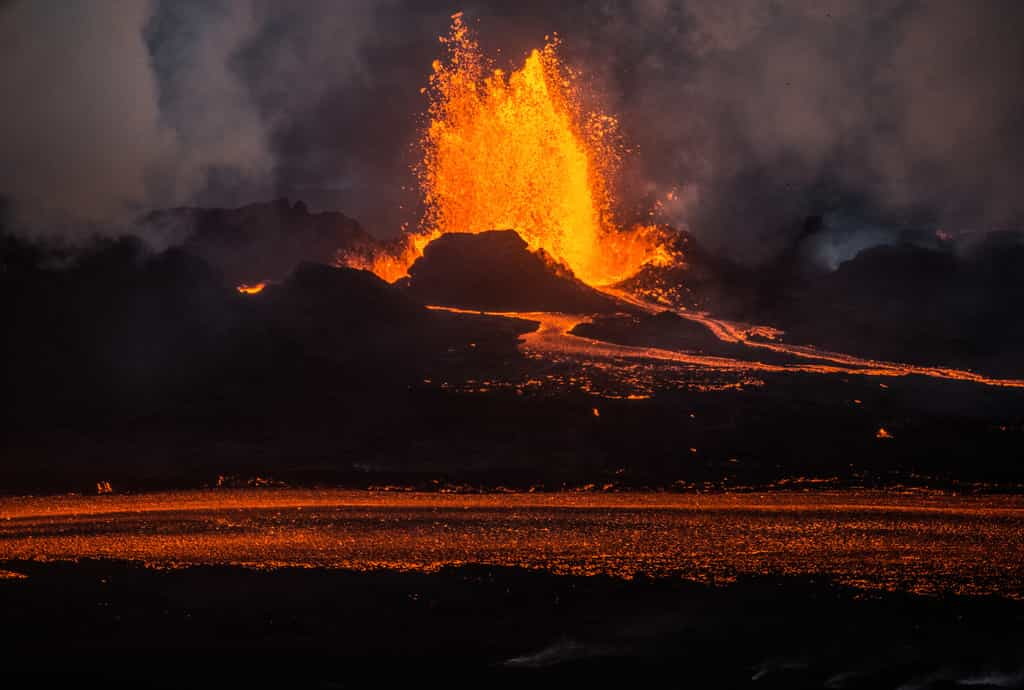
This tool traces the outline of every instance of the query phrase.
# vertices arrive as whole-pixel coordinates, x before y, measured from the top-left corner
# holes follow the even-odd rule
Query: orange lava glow
[[[926,491],[784,490],[724,493],[690,492],[618,493],[612,485],[588,485],[575,492],[460,494],[314,489],[212,490],[129,495],[24,497],[0,497],[0,580],[24,577],[8,569],[29,561],[126,560],[156,568],[195,566],[239,566],[263,569],[306,567],[363,571],[396,570],[428,573],[469,564],[542,570],[556,574],[675,578],[723,584],[745,576],[821,576],[862,590],[903,591],[925,594],[997,595],[1024,600],[1024,499],[1010,495],[969,496]]]
[[[408,275],[408,270],[415,261],[423,255],[424,248],[432,241],[440,236],[441,232],[432,231],[428,232],[408,233],[397,239],[393,245],[381,251],[371,254],[359,253],[345,254],[339,257],[339,263],[352,268],[370,271],[387,282],[392,283]]]
[[[609,284],[634,274],[644,263],[669,264],[673,259],[660,240],[661,231],[655,226],[638,226],[626,231],[614,225],[610,184],[622,154],[617,119],[606,114],[583,111],[577,76],[559,61],[557,36],[529,54],[520,68],[509,73],[495,68],[483,54],[458,13],[454,15],[450,34],[439,39],[448,51],[445,60],[435,60],[429,86],[429,121],[422,138],[423,158],[416,170],[425,210],[420,229],[405,236],[399,249],[373,256],[342,260],[350,266],[368,269],[390,282],[402,277],[430,241],[447,232],[480,232],[493,229],[515,229],[534,251],[540,249],[570,267],[579,279],[592,285]]]
[[[538,329],[520,336],[520,349],[525,355],[557,362],[571,361],[588,365],[589,374],[569,377],[576,388],[603,398],[645,399],[668,380],[695,390],[721,390],[764,385],[758,377],[775,373],[799,373],[825,375],[850,375],[895,378],[917,376],[1004,388],[1024,388],[1024,379],[991,378],[971,371],[868,359],[807,346],[765,341],[750,336],[761,331],[760,327],[717,319],[705,313],[677,310],[677,316],[705,325],[721,342],[748,347],[746,356],[737,357],[705,354],[695,351],[628,345],[594,339],[570,333],[576,326],[591,319],[589,315],[540,312],[484,312],[432,305],[430,309],[460,313],[481,313],[538,322]],[[623,388],[615,393],[595,386],[591,374],[598,370],[615,376]],[[620,291],[606,290],[606,294],[655,313],[664,310]],[[790,362],[764,361],[758,358],[758,352],[786,355]],[[674,370],[689,371],[690,383],[668,376]],[[526,388],[544,383],[527,381]],[[497,382],[491,381],[488,388],[498,387]]]
[[[266,286],[266,282],[258,282],[260,283],[248,284],[241,284],[236,287],[237,292],[241,294],[251,295],[260,293]]]

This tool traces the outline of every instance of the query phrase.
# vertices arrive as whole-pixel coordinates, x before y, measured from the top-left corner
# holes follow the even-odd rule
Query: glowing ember
[[[883,427],[877,431],[876,436],[877,439],[892,439],[893,437],[891,433]]]
[[[492,67],[458,14],[454,15],[450,34],[440,40],[447,48],[447,59],[434,61],[429,90],[429,124],[422,137],[423,159],[416,170],[426,210],[420,231],[405,237],[403,245],[391,254],[344,260],[351,266],[370,269],[386,280],[401,278],[430,241],[447,232],[475,232],[515,228],[533,250],[541,249],[570,267],[579,278],[593,285],[607,284],[634,274],[645,262],[670,263],[671,257],[660,241],[658,227],[637,227],[625,232],[613,224],[610,182],[621,156],[616,118],[600,113],[585,113],[581,107],[576,75],[562,65],[557,54],[558,38],[551,39],[542,50],[533,50],[520,68],[509,73]]]
[[[260,283],[248,284],[241,284],[236,287],[237,292],[241,294],[251,295],[260,293],[266,286],[266,282],[258,282]]]

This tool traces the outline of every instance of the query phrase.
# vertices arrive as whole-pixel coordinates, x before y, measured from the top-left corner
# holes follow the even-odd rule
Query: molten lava
[[[266,286],[266,282],[258,282],[260,283],[248,284],[241,284],[236,287],[236,291],[241,294],[251,295],[260,293]]]
[[[422,137],[423,157],[416,171],[426,210],[419,231],[406,236],[403,245],[393,252],[362,259],[346,259],[347,264],[372,270],[389,282],[403,276],[430,241],[447,232],[480,232],[493,229],[515,228],[533,250],[541,249],[571,268],[578,278],[592,285],[608,284],[632,275],[646,262],[665,264],[672,259],[660,241],[657,227],[638,227],[625,231],[614,225],[610,181],[622,156],[616,118],[583,111],[576,74],[562,66],[557,53],[557,38],[530,53],[521,67],[509,73],[492,67],[458,14],[454,15],[450,34],[440,39],[447,49],[446,60],[435,60],[429,86],[429,122]]]

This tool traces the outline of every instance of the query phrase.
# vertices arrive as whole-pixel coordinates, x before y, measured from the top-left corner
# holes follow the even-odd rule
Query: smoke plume
[[[285,195],[306,200],[313,209],[341,209],[384,237],[417,217],[409,167],[425,103],[420,92],[452,12],[461,8],[501,67],[512,63],[554,31],[562,35],[564,56],[590,81],[594,98],[621,118],[623,131],[636,153],[627,160],[621,183],[624,218],[660,199],[670,220],[691,229],[703,242],[747,261],[769,258],[797,235],[806,214],[841,217],[846,247],[863,247],[914,226],[956,231],[1019,228],[1024,220],[1024,198],[1017,191],[1024,158],[1024,8],[1012,0],[966,3],[953,0],[671,2],[666,0],[567,3],[474,1],[461,6],[410,0],[280,3],[265,0],[60,3],[28,0],[0,5],[0,94],[7,105],[0,113],[0,195],[10,198],[20,220],[51,229],[124,220],[152,207],[192,204],[231,206]]]

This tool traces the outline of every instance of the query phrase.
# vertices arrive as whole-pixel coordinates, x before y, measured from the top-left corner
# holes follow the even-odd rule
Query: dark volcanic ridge
[[[665,229],[683,262],[667,267],[648,266],[616,287],[668,306],[705,311],[719,316],[783,329],[785,340],[879,359],[970,368],[1005,377],[1024,376],[1024,321],[1017,306],[1024,298],[1024,240],[1019,232],[989,233],[966,243],[923,242],[912,233],[901,243],[866,248],[833,269],[824,267],[814,257],[831,241],[826,221],[810,216],[791,233],[797,239],[772,261],[756,267],[745,266],[707,249],[687,231]],[[285,279],[302,261],[331,264],[341,255],[370,256],[388,245],[365,232],[357,222],[340,213],[310,213],[302,202],[283,200],[231,209],[176,209],[153,212],[139,221],[139,233],[181,246],[187,253],[200,257],[232,284]],[[513,231],[491,231],[476,235],[449,234],[432,243],[401,285],[415,299],[424,303],[490,311],[550,311],[610,314],[624,309],[608,297],[577,280],[568,269],[541,252],[531,253]]]
[[[419,478],[528,486],[543,476],[545,485],[626,483],[638,487],[702,481],[764,483],[787,476],[868,477],[883,484],[913,476],[1019,482],[1024,400],[1016,391],[912,378],[880,384],[870,378],[779,374],[748,390],[691,391],[668,376],[649,400],[605,399],[580,384],[604,372],[570,356],[548,358],[520,350],[519,337],[536,329],[536,321],[428,310],[423,303],[445,303],[471,310],[562,311],[595,315],[575,332],[606,341],[744,358],[742,346],[719,343],[702,327],[675,316],[630,314],[541,254],[530,253],[515,232],[447,236],[430,245],[407,281],[391,285],[367,272],[324,265],[328,244],[306,246],[317,263],[280,255],[284,278],[254,295],[238,294],[230,266],[197,255],[200,240],[158,253],[134,237],[103,241],[73,254],[0,233],[0,311],[4,316],[0,368],[8,410],[0,436],[0,484],[7,490],[65,490],[111,479],[115,486],[194,486],[224,475],[347,478],[359,485]],[[889,328],[927,342],[929,331],[913,331],[925,316],[999,351],[1008,363],[1021,362],[1020,245],[1007,241],[955,255],[913,246],[868,250],[831,273],[767,281],[758,295],[773,323],[793,323],[791,342],[829,317],[839,327],[884,317]],[[283,237],[309,237],[331,214],[309,214],[300,206],[281,202],[205,216],[203,237],[228,237],[217,246],[272,246]],[[865,327],[862,332],[836,330],[853,341],[893,349],[893,342]],[[634,377],[642,364],[617,361],[605,368]],[[696,271],[700,257],[691,239],[688,265],[672,270]],[[936,362],[948,346],[949,339],[935,341]],[[797,315],[818,316],[800,331]],[[930,312],[913,306],[934,299]],[[894,438],[875,438],[881,426]],[[709,266],[706,284],[719,279]]]
[[[617,287],[668,306],[706,311],[720,317],[781,328],[784,340],[878,359],[973,369],[1001,377],[1024,376],[1024,322],[1018,306],[1024,298],[1024,241],[1019,233],[990,233],[967,245],[906,243],[865,249],[833,270],[816,265],[810,258],[826,231],[820,218],[808,218],[795,243],[772,262],[752,269],[710,252],[686,231],[674,231],[674,248],[684,259],[677,266],[645,268]],[[284,282],[301,263],[333,264],[343,255],[369,256],[387,244],[370,236],[353,220],[340,213],[310,213],[303,203],[280,200],[233,209],[183,208],[151,212],[137,223],[139,235],[176,247],[160,255],[147,251],[139,240],[102,241],[80,252],[37,247],[10,234],[0,234],[0,265],[9,286],[21,285],[22,268],[46,268],[54,280],[37,294],[27,293],[25,312],[40,293],[51,292],[60,315],[71,302],[83,307],[66,318],[87,324],[96,315],[73,293],[79,280],[96,281],[82,287],[83,296],[131,290],[136,283],[144,284],[132,309],[143,309],[148,287],[162,275],[181,284],[167,293],[170,300],[183,299],[172,320],[154,325],[154,333],[165,333],[172,323],[199,319],[219,327],[224,294],[199,296],[206,291],[265,281]],[[430,245],[397,287],[415,302],[486,311],[543,311],[609,315],[633,311],[582,282],[544,252],[532,252],[513,230],[444,235]],[[679,324],[671,324],[665,339],[651,329],[658,322],[642,324],[645,335],[633,337],[618,326],[617,342],[670,342]],[[359,308],[360,293],[331,292],[346,303],[338,308],[339,317]],[[128,361],[167,347],[158,343],[136,349]],[[111,315],[127,296],[118,293],[109,306],[92,305]],[[144,325],[153,315],[141,312],[134,320]],[[94,330],[109,324],[100,317]],[[194,347],[190,336],[183,349]],[[121,279],[120,290],[109,284]]]
[[[475,234],[461,233],[447,233],[426,246],[423,256],[410,267],[408,279],[401,281],[407,291],[423,303],[489,311],[518,312],[541,311],[575,313],[611,313],[623,309],[616,301],[578,280],[569,268],[558,263],[542,250],[530,252],[526,242],[513,230],[492,230]]]
[[[743,266],[706,250],[691,235],[679,230],[675,245],[684,262],[668,267],[648,266],[616,287],[667,306],[707,312],[723,318],[782,329],[785,341],[871,358],[915,364],[971,369],[1006,378],[1024,377],[1024,319],[1019,308],[1024,296],[1024,233],[993,232],[964,245],[903,242],[866,248],[831,270],[812,261],[811,250],[823,232],[820,218],[808,218],[798,240],[772,261],[757,267]]]
[[[221,272],[228,282],[237,284],[284,280],[302,262],[333,264],[339,251],[367,251],[377,245],[377,241],[363,229],[357,221],[339,212],[310,213],[302,201],[291,202],[283,198],[271,202],[252,204],[235,209],[177,208],[150,212],[136,222],[140,233],[162,243],[177,245],[189,253],[201,258]]]
[[[992,234],[974,246],[958,252],[906,244],[871,248],[793,291],[786,300],[778,300],[772,315],[792,340],[873,357],[976,369],[996,376],[1017,377],[1024,375],[1024,318],[1020,306],[1024,301],[1024,237],[1017,234]]]
[[[141,235],[179,246],[185,252],[205,261],[233,285],[283,281],[302,263],[336,264],[339,256],[371,256],[388,244],[370,236],[357,221],[337,212],[310,213],[302,201],[279,200],[232,209],[179,208],[151,212],[137,222]],[[559,263],[543,251],[531,252],[515,230],[493,230],[476,234],[449,233],[431,243],[401,285],[411,296],[423,303],[491,311],[555,311],[579,313],[607,313],[616,311],[615,301],[578,280],[569,268]]]
[[[1,365],[8,394],[19,401],[17,418],[101,415],[112,408],[142,414],[193,404],[198,414],[270,398],[297,395],[316,397],[318,391],[359,388],[370,384],[382,390],[417,379],[428,362],[458,363],[473,342],[473,358],[517,358],[517,336],[536,327],[524,321],[430,311],[405,292],[366,271],[301,262],[287,279],[255,295],[241,295],[211,265],[180,248],[153,254],[134,238],[100,243],[63,268],[51,268],[44,255],[27,251],[6,251],[0,279],[0,303],[6,326]]]
[[[665,306],[725,314],[750,314],[757,294],[756,273],[748,268],[709,251],[700,244],[692,234],[684,230],[665,227],[663,237],[668,238],[670,252],[681,260],[674,265],[664,266],[644,265],[636,274],[618,283],[614,287]]]

